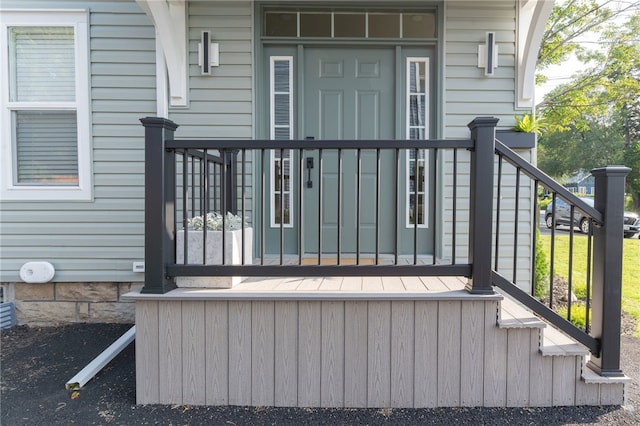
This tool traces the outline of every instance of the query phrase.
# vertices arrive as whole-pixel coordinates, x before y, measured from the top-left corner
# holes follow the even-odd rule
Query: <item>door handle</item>
[[[314,167],[314,158],[312,157],[307,157],[306,160],[306,165],[308,173],[308,176],[306,184],[307,188],[311,188],[313,187],[313,183],[311,177],[311,171]]]
[[[307,188],[311,188],[313,187],[313,183],[311,177],[311,171],[314,167],[314,158],[312,157],[307,157],[306,160],[306,164],[308,175],[306,186]],[[307,136],[306,135],[305,140],[313,140],[316,139],[312,136]]]

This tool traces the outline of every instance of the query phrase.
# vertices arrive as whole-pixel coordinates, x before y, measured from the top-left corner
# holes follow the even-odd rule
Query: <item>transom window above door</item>
[[[270,10],[265,12],[264,19],[264,36],[269,37],[302,38],[348,38],[371,39],[436,39],[436,18],[435,11],[364,11],[330,10],[291,11],[283,10]]]

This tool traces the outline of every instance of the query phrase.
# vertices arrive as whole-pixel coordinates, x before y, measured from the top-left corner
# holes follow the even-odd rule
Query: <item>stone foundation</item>
[[[135,303],[129,300],[123,300],[121,296],[132,291],[138,291],[143,287],[143,283],[113,283],[95,282],[91,283],[51,283],[39,284],[13,283],[3,284],[7,295],[11,295],[16,307],[16,316],[18,324],[26,324],[34,326],[52,325],[68,323],[89,322],[133,323],[135,319]]]

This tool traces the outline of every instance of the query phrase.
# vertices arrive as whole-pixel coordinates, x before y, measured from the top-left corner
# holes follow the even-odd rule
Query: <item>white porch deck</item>
[[[601,379],[584,366],[589,351],[545,324],[521,306],[499,294],[474,296],[463,289],[467,278],[459,277],[329,277],[321,278],[250,278],[231,289],[177,289],[164,294],[127,294],[136,301],[136,362],[137,402],[169,404],[334,407],[538,406],[624,404],[624,380]]]

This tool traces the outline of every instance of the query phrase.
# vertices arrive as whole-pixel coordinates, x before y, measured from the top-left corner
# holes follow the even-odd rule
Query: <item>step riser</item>
[[[389,407],[524,406],[570,405],[590,401],[623,403],[620,392],[610,386],[586,384],[580,381],[581,356],[543,356],[540,352],[540,329],[523,327],[508,329],[496,326],[499,302],[494,300],[433,300],[395,301],[379,298],[374,301],[251,300],[163,301],[136,301],[136,345],[137,401],[141,404],[233,405],[323,407]]]

